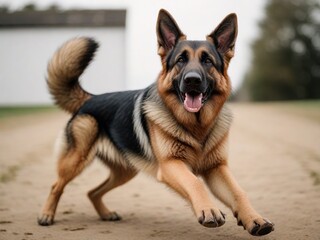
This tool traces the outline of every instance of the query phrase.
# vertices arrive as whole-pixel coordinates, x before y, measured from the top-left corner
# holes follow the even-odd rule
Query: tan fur
[[[212,170],[203,176],[213,194],[219,198],[226,206],[230,207],[238,221],[238,225],[243,225],[245,229],[252,229],[254,226],[254,222],[256,222],[261,226],[265,224],[265,220],[254,210],[249,201],[245,192],[241,188],[231,174],[230,169],[226,166],[221,166]]]
[[[192,204],[195,215],[199,218],[201,217],[204,211],[212,215],[211,210],[213,210],[216,216],[220,219],[222,219],[222,216],[220,212],[210,199],[208,194],[203,184],[190,170],[183,161],[173,158],[167,161],[161,162],[159,166],[158,177],[159,180],[164,182],[174,189],[182,196],[188,200]]]
[[[227,159],[227,153],[225,145],[222,152],[217,146],[227,133],[228,133],[232,118],[230,111],[225,106],[214,123],[210,133],[207,134],[206,140],[200,139],[200,140],[190,132],[176,124],[174,115],[167,111],[164,106],[149,103],[144,106],[148,117],[151,131],[151,139],[155,141],[151,143],[155,152],[159,145],[164,153],[159,156],[155,153],[157,159],[167,158],[176,158],[180,157],[184,159],[184,161],[192,167],[193,171],[198,173],[218,165],[220,159]],[[208,157],[215,154],[215,151],[225,155],[218,158],[213,158],[211,156],[208,162]],[[153,136],[154,128],[158,129],[155,133]]]
[[[84,56],[86,54],[88,41],[83,38],[75,38],[65,43],[54,55],[50,61],[48,65],[48,73],[47,82],[50,92],[54,97],[55,103],[68,112],[73,113],[78,110],[85,101],[91,97],[90,94],[84,91],[79,84],[78,78],[82,73],[84,69],[82,69],[79,62]]]
[[[50,193],[42,212],[41,220],[51,223],[53,222],[56,209],[58,203],[61,195],[65,186],[73,179],[94,159],[95,153],[92,149],[93,144],[97,136],[98,131],[96,121],[92,117],[88,116],[80,116],[73,120],[71,127],[69,126],[74,134],[72,146],[68,149],[63,145],[63,151],[61,151],[57,169],[58,169],[58,179],[54,185],[53,185]]]
[[[116,213],[111,211],[106,207],[102,201],[102,196],[109,191],[127,182],[133,178],[136,174],[137,173],[136,171],[132,169],[124,168],[122,166],[116,165],[109,165],[110,173],[108,179],[100,185],[94,189],[89,192],[88,195],[94,206],[97,212],[102,220],[120,220],[120,218]]]
[[[123,155],[114,145],[111,141],[111,140],[105,137],[103,138],[99,138],[96,142],[94,146],[95,152],[99,153],[99,157],[102,157],[103,159],[107,159],[107,161],[111,164],[116,165],[120,165],[124,168],[128,168],[128,163]]]

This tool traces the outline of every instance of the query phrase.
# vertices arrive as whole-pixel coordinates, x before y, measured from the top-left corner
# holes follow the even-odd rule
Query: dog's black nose
[[[202,80],[201,75],[199,73],[195,72],[191,71],[193,72],[189,72],[185,75],[184,80],[185,84],[188,85],[197,86],[201,84]]]

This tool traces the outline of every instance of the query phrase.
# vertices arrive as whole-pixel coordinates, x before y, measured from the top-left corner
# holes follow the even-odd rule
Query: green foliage
[[[260,23],[260,37],[252,44],[253,58],[252,65],[245,77],[241,92],[245,92],[249,95],[249,99],[258,101],[273,100],[314,99],[320,98],[320,6],[318,0],[270,0],[265,9],[265,18]]]

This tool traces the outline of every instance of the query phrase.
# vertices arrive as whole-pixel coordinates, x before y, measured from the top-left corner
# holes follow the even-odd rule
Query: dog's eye
[[[185,51],[181,53],[178,57],[176,61],[176,63],[181,65],[185,64],[188,60],[188,53]]]
[[[204,52],[201,54],[201,59],[200,59],[203,64],[210,66],[214,64],[213,60],[212,59],[209,55],[208,53]]]
[[[204,59],[204,63],[208,65],[213,65],[213,60],[212,62],[211,58],[208,57]]]
[[[180,56],[177,60],[177,63],[185,63],[186,61],[186,60],[184,56]]]

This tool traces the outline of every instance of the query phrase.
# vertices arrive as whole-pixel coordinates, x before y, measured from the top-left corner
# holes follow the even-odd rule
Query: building
[[[68,11],[25,11],[9,13],[0,13],[0,105],[16,105],[47,104],[52,103],[51,98],[48,92],[45,80],[47,63],[54,52],[62,43],[71,38],[79,36],[89,36],[94,38],[100,43],[100,47],[93,64],[85,71],[81,83],[84,89],[92,93],[97,94],[111,91],[122,90],[126,87],[125,35],[126,19],[126,10],[72,10]]]

